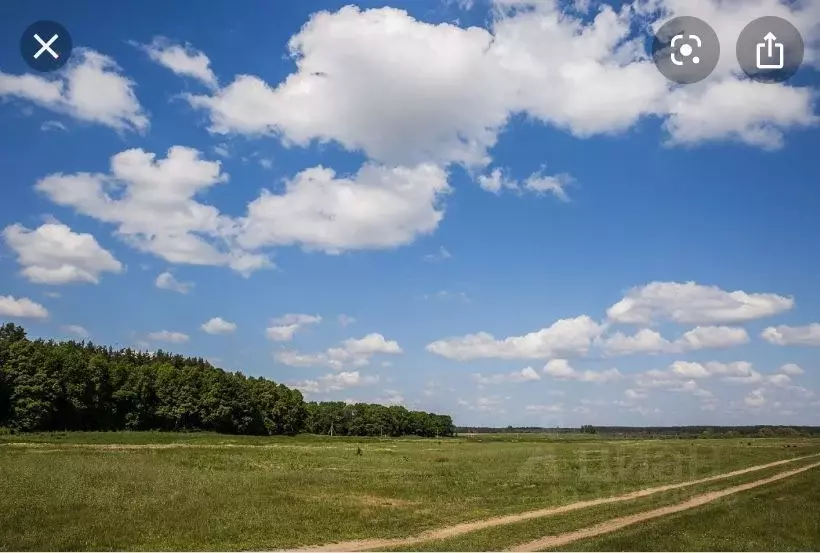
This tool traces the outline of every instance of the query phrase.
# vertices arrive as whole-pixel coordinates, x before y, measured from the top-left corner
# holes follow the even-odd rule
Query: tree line
[[[463,434],[569,434],[573,433],[600,434],[608,437],[673,438],[718,438],[812,436],[820,435],[820,426],[767,426],[763,425],[747,426],[689,426],[643,427],[601,426],[583,425],[579,428],[575,427],[515,427],[511,426],[503,427],[456,427],[456,433]]]
[[[413,435],[430,437],[435,436],[453,436],[454,427],[450,416],[408,410],[400,405],[389,406],[362,403],[348,404],[341,402],[311,402],[306,405],[307,413],[304,430],[309,433],[360,436],[392,436]]]
[[[305,402],[301,392],[270,380],[222,370],[202,358],[185,356],[159,351],[152,353],[127,348],[115,349],[83,341],[30,340],[22,327],[9,323],[0,327],[0,426],[20,431],[112,430],[202,430],[233,434],[274,435],[292,435],[302,432],[358,436],[389,436],[416,435],[426,437],[454,435],[454,427],[450,416],[409,410],[403,407],[360,403],[350,405],[340,402]]]

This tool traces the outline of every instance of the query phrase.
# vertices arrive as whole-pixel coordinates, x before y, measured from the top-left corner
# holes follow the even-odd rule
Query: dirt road
[[[699,479],[638,490],[621,495],[582,501],[564,505],[458,524],[427,531],[416,535],[402,538],[370,539],[354,540],[295,549],[290,551],[363,551],[391,547],[400,547],[419,543],[424,541],[445,539],[483,529],[539,518],[548,517],[594,506],[632,500],[659,493],[733,477],[782,465],[809,458],[817,457],[820,453],[806,456],[787,459],[750,467]],[[762,485],[755,482],[750,484]],[[797,471],[808,470],[803,468]]]
[[[669,515],[704,505],[718,499],[787,478],[819,466],[820,462],[789,471],[783,472],[767,478],[696,496],[680,503],[609,520],[589,527],[566,533],[548,536],[513,547],[506,551],[540,551],[551,548],[560,547],[572,542],[616,531],[628,526],[660,517]]]

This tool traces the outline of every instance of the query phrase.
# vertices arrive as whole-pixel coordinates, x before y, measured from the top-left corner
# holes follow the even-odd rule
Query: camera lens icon
[[[720,55],[720,44],[715,31],[705,22],[697,18],[689,16],[682,16],[671,19],[659,28],[654,37],[652,48],[653,61],[660,72],[668,79],[680,84],[692,84],[704,79],[716,68]]]
[[[685,35],[680,34],[673,37],[671,44],[673,50],[670,56],[672,63],[678,66],[684,65],[685,61],[680,58],[689,58],[695,52],[691,44],[685,43],[677,45],[685,39]],[[689,35],[689,39],[695,42],[698,48],[702,48],[702,40],[696,35]],[[701,59],[697,56],[693,56],[690,61],[695,64],[699,64]],[[675,50],[677,47],[677,53]]]

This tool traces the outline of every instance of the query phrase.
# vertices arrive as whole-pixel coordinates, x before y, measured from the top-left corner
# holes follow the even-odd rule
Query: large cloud
[[[114,258],[112,254],[100,246],[91,234],[73,232],[68,226],[58,223],[46,223],[34,230],[30,230],[17,223],[3,229],[3,236],[7,243],[17,254],[23,275],[32,282],[43,284],[64,284],[74,282],[98,283],[102,272],[120,273],[123,269],[122,264]]]
[[[0,97],[12,97],[27,100],[48,109],[68,115],[82,121],[104,125],[120,131],[130,130],[146,131],[150,123],[134,92],[134,82],[123,75],[115,62],[110,58],[92,50],[79,48],[75,50],[66,69],[53,78],[30,75],[12,75],[0,72]]]
[[[718,66],[708,79],[694,86],[676,87],[665,100],[665,112],[669,115],[664,125],[669,135],[668,143],[690,145],[711,141],[727,139],[766,149],[777,149],[783,145],[785,131],[817,124],[820,120],[814,112],[815,94],[811,88],[780,84],[758,83],[746,79],[741,75],[736,59],[734,48],[741,31],[752,20],[764,16],[778,16],[793,22],[801,31],[806,43],[806,62],[816,60],[817,47],[816,32],[820,23],[820,12],[816,1],[783,2],[779,0],[763,0],[726,2],[717,0],[648,0],[639,3],[641,12],[648,13],[658,8],[668,16],[654,23],[652,27],[657,28],[669,17],[681,15],[695,16],[704,20],[717,32],[722,48]]]
[[[272,264],[266,255],[255,251],[264,247],[295,245],[335,253],[351,249],[390,248],[412,242],[417,235],[429,233],[436,229],[444,214],[440,200],[450,189],[445,171],[434,165],[423,165],[413,168],[365,165],[354,176],[338,178],[332,170],[319,167],[304,170],[288,181],[282,194],[265,191],[248,205],[246,217],[225,216],[217,208],[195,199],[213,187],[229,181],[219,162],[203,159],[199,150],[173,145],[164,159],[136,147],[112,156],[110,173],[51,174],[36,183],[36,189],[57,204],[73,208],[80,213],[117,226],[117,234],[133,246],[174,263],[227,266],[245,275]]]
[[[417,21],[402,10],[391,8],[366,10],[349,5],[334,13],[317,12],[288,45],[298,70],[274,87],[256,76],[242,75],[212,96],[187,96],[193,106],[207,110],[211,119],[211,130],[218,133],[281,134],[286,142],[304,145],[313,140],[335,140],[350,150],[362,150],[372,159],[391,164],[412,165],[432,161],[483,165],[487,161],[486,150],[495,143],[497,131],[506,121],[515,86],[506,76],[496,56],[490,51],[493,35],[481,28],[462,29],[450,24],[435,25]]]
[[[36,185],[37,190],[59,205],[74,208],[77,212],[117,226],[117,234],[132,246],[160,257],[169,262],[199,265],[224,265],[246,274],[270,264],[265,256],[246,251],[236,246],[231,239],[236,233],[234,220],[219,213],[218,208],[198,202],[195,197],[213,186],[228,181],[218,162],[201,159],[199,150],[174,145],[163,159],[157,159],[155,155],[138,148],[127,150],[112,156],[110,174],[77,173],[72,175],[53,174],[41,179]]]
[[[389,248],[410,243],[419,235],[430,233],[436,229],[444,214],[440,199],[450,191],[446,172],[434,165],[423,165],[413,168],[397,167],[391,168],[367,164],[351,177],[340,178],[330,169],[317,167],[303,171],[287,182],[283,193],[276,194],[266,191],[249,205],[247,217],[242,220],[238,243],[247,248],[292,245],[334,253],[352,249]]]
[[[759,15],[782,14],[807,29],[815,28],[820,17],[816,8],[765,0],[734,7],[712,0],[690,3],[644,0],[615,9],[603,5],[591,18],[557,7],[557,2],[536,2],[527,9],[509,9],[509,2],[494,14],[487,28],[425,23],[396,8],[362,9],[352,6],[315,13],[288,44],[297,69],[279,83],[268,83],[256,76],[239,75],[220,89],[205,53],[161,38],[142,48],[155,60],[179,74],[195,78],[214,88],[210,93],[185,96],[192,105],[207,112],[212,132],[279,136],[286,145],[333,141],[352,151],[361,151],[371,160],[353,175],[338,175],[329,167],[311,167],[287,179],[282,192],[265,191],[249,205],[246,217],[230,218],[193,198],[227,177],[215,162],[204,161],[183,147],[172,148],[164,162],[139,149],[115,155],[111,175],[50,175],[39,184],[57,202],[114,224],[129,242],[174,263],[229,266],[245,275],[272,264],[260,248],[292,245],[332,253],[356,249],[397,247],[436,230],[445,213],[440,199],[449,192],[446,167],[452,163],[465,165],[484,188],[497,192],[506,188],[553,194],[565,200],[569,174],[534,174],[520,184],[490,166],[490,152],[512,116],[519,114],[582,137],[623,132],[647,115],[663,118],[672,143],[692,144],[706,140],[730,139],[768,148],[778,147],[787,129],[816,123],[809,89],[783,85],[759,85],[738,79],[734,65],[723,61],[712,78],[694,87],[671,87],[647,58],[638,28],[650,21],[658,27],[657,13],[699,15],[711,23],[726,44],[733,44],[741,23]],[[112,61],[94,52],[80,51],[79,61],[57,80],[0,74],[0,94],[26,97],[51,107],[119,128],[145,128],[147,123],[128,80],[121,76]],[[130,197],[135,189],[171,190],[177,195],[157,209],[156,198]],[[134,174],[120,174],[119,162],[136,164],[153,182],[148,186],[132,181]],[[172,166],[185,167],[189,186],[176,186],[185,175],[172,176]],[[104,192],[108,185],[126,190],[118,199]],[[809,43],[808,60],[816,59],[813,41]],[[100,102],[97,88],[110,91]],[[88,89],[94,90],[93,102],[86,99]]]
[[[448,358],[463,361],[484,358],[511,359],[546,359],[556,356],[584,354],[592,345],[593,340],[601,334],[604,327],[585,315],[570,319],[560,319],[549,327],[521,336],[513,336],[498,340],[491,334],[484,332],[439,340],[429,344],[425,348],[430,352]]]
[[[421,22],[395,7],[363,10],[350,5],[333,13],[317,12],[288,45],[297,70],[280,83],[269,84],[257,76],[241,75],[212,95],[187,95],[190,104],[207,112],[215,133],[276,134],[287,143],[305,145],[313,140],[337,142],[349,150],[362,151],[370,158],[387,164],[456,163],[478,168],[491,162],[488,152],[511,116],[520,113],[580,137],[623,132],[647,115],[663,118],[670,142],[690,144],[712,140],[735,140],[763,148],[779,147],[787,130],[817,123],[811,90],[785,84],[759,85],[740,78],[733,56],[727,54],[709,79],[693,87],[672,87],[647,58],[643,35],[634,32],[648,21],[656,28],[672,15],[696,15],[712,24],[724,45],[734,45],[742,25],[761,15],[781,15],[810,30],[817,26],[820,15],[812,3],[786,5],[775,0],[731,4],[713,0],[662,0],[623,5],[618,11],[604,4],[592,19],[576,16],[551,1],[525,3],[527,9],[499,9],[487,29]],[[816,59],[814,43],[809,40],[807,59]]]
[[[731,139],[768,150],[780,149],[784,144],[784,132],[789,129],[805,127],[817,124],[820,120],[812,111],[816,94],[810,89],[790,87],[730,78],[715,83],[701,90],[684,88],[678,90],[669,98],[670,116],[663,125],[669,134],[668,143],[672,145],[690,145],[712,140]]]
[[[666,320],[683,324],[704,324],[745,322],[774,315],[791,309],[795,303],[792,298],[770,293],[749,293],[742,291],[729,292],[714,286],[706,286],[691,282],[682,283],[670,282],[653,282],[649,284],[631,289],[624,298],[609,308],[606,315],[613,321],[621,323],[647,325]]]
[[[495,40],[492,51],[498,56],[508,78],[518,86],[509,106],[512,111],[525,113],[541,121],[564,129],[579,137],[620,132],[628,129],[643,116],[662,113],[669,84],[642,52],[641,44],[642,38],[631,35],[631,25],[637,21],[633,7],[626,5],[617,12],[605,4],[593,19],[587,22],[566,12],[553,2],[537,2],[532,9],[511,11],[500,17],[493,25]]]

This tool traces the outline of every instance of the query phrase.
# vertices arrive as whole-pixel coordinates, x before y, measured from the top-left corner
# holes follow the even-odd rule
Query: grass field
[[[208,434],[133,433],[74,433],[0,436],[0,549],[7,550],[117,549],[122,550],[201,550],[280,549],[362,538],[403,537],[447,525],[619,494],[667,483],[682,482],[759,464],[820,452],[820,440],[803,439],[637,440],[607,440],[578,435],[473,436],[448,439],[376,439],[300,436],[293,438],[230,437]],[[566,515],[478,531],[455,538],[400,549],[455,550],[501,549],[542,536],[682,499],[704,491],[762,478],[786,468],[775,468],[627,502],[583,509]],[[768,487],[751,491],[693,511],[708,510],[801,480],[820,486],[820,469]],[[804,541],[794,540],[794,549],[811,542],[810,525],[791,524]],[[634,540],[638,549],[650,538],[633,530],[607,537]],[[579,544],[599,549],[632,549],[603,542],[604,537]],[[791,500],[817,504],[817,494],[804,496],[785,494]],[[700,541],[682,549],[714,549]],[[769,503],[774,511],[785,501],[774,498]],[[697,534],[697,524],[689,523],[693,537]],[[665,543],[653,549],[676,549]],[[746,548],[740,541],[729,549]],[[638,527],[651,533],[652,524]],[[691,514],[674,515],[682,521]]]

